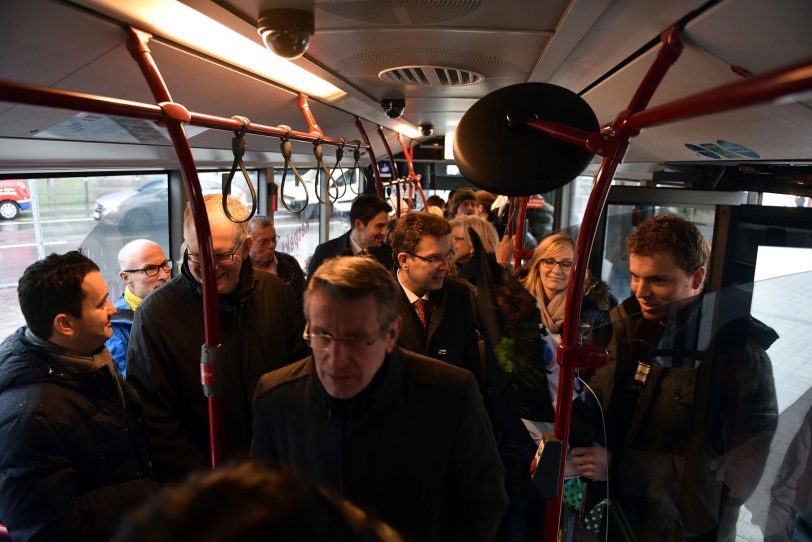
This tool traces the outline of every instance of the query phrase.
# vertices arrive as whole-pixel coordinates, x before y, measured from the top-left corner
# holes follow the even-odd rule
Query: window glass
[[[308,260],[315,250],[319,243],[319,223],[321,212],[321,207],[315,194],[316,169],[306,169],[298,170],[302,179],[297,179],[291,170],[285,175],[283,169],[275,169],[274,181],[278,188],[278,207],[274,215],[274,222],[276,231],[279,238],[276,251],[289,254],[296,258],[302,268],[306,269]],[[285,184],[282,184],[284,174]]]
[[[812,197],[797,196],[786,194],[764,193],[762,196],[762,205],[766,206],[797,207],[812,207]]]
[[[715,207],[711,205],[695,205],[691,207],[683,207],[648,205],[630,205],[608,204],[605,211],[607,216],[602,271],[602,280],[608,284],[612,293],[620,301],[630,296],[630,276],[628,270],[628,256],[625,246],[625,240],[634,230],[639,223],[649,217],[665,213],[673,213],[681,216],[692,222],[697,226],[708,241],[712,240],[715,215]]]
[[[573,182],[571,195],[572,194],[570,214],[570,226],[574,225],[578,225],[582,223],[584,214],[590,194],[591,194],[594,182],[594,177],[590,176],[577,176]]]
[[[18,197],[20,213],[0,221],[0,296],[9,310],[0,325],[0,334],[4,337],[24,323],[16,297],[16,287],[19,277],[27,266],[53,252],[63,253],[80,248],[99,265],[106,280],[112,299],[121,293],[116,253],[125,241],[137,237],[149,237],[168,249],[166,190],[167,174],[130,174],[121,175],[26,179],[14,182],[18,191],[22,191],[20,182],[28,189],[31,201],[25,202],[23,197]]]

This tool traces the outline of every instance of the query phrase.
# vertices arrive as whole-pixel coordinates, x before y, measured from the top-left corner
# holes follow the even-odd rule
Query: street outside
[[[91,217],[92,207],[85,204],[62,205],[50,212],[43,212],[41,220],[41,245],[44,256],[53,252],[62,253],[80,248],[100,266],[113,298],[121,293],[121,285],[118,279],[117,251],[129,240],[136,237],[152,238],[165,247],[169,244],[165,225],[123,235],[119,228],[110,224],[105,220],[97,221]],[[16,297],[16,283],[26,267],[38,259],[37,238],[31,212],[26,210],[19,219],[11,221],[0,221],[0,297],[10,309],[0,325],[0,332],[4,337],[23,323]],[[303,267],[318,244],[318,217],[301,221],[294,215],[279,212],[276,216],[276,230],[280,237],[277,250],[294,255]],[[330,222],[331,238],[341,234],[347,229],[346,219],[337,218]],[[174,258],[179,261],[182,255],[176,254]]]

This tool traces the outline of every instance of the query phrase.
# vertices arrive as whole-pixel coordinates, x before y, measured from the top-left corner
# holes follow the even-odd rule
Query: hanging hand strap
[[[336,162],[330,173],[331,177],[335,180],[335,172],[338,167],[341,174],[341,178],[343,181],[343,189],[338,197],[339,199],[345,195],[347,190],[347,179],[341,161],[343,160],[344,152],[345,141],[347,141],[342,137],[339,138],[340,143],[336,149]]]
[[[316,199],[323,205],[330,205],[338,200],[339,196],[339,188],[336,182],[323,160],[323,148],[320,136],[314,142],[313,153],[317,161],[316,172],[314,183],[314,191]],[[320,178],[322,171],[326,177],[324,182],[327,183],[327,202],[321,199],[319,187]],[[335,188],[335,197],[331,197],[331,188]]]
[[[292,144],[290,141],[290,136],[292,129],[288,126],[280,124],[279,128],[286,130],[286,134],[281,140],[280,149],[285,162],[280,189],[279,199],[286,210],[294,214],[300,214],[309,204],[309,194],[305,183],[295,166],[291,161],[292,153]],[[301,183],[305,196],[305,200],[303,205],[300,209],[295,209],[289,206],[285,200],[285,185],[288,169],[293,170],[295,182],[297,186]]]
[[[364,191],[361,188],[361,180],[362,176],[366,181],[365,175],[362,169],[359,164],[361,154],[360,149],[361,144],[359,140],[354,140],[355,148],[353,152],[353,157],[354,161],[352,169],[354,171],[361,171],[358,177],[359,189],[357,192],[353,187],[351,183],[350,189],[354,194],[359,195]]]
[[[232,150],[234,158],[230,172],[222,187],[222,206],[225,216],[231,221],[235,223],[244,223],[251,219],[257,211],[257,195],[252,182],[243,162],[243,158],[246,148],[245,135],[250,125],[249,119],[242,116],[233,116],[232,118],[241,122],[242,126],[240,130],[234,133],[235,135],[232,141]],[[227,198],[231,193],[231,186],[238,166],[241,171],[245,181],[250,191],[252,204],[250,214],[243,220],[236,220],[231,214],[228,208]]]

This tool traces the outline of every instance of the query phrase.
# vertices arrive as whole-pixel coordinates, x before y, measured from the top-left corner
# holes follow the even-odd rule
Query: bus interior
[[[259,214],[274,215],[281,251],[293,254],[304,268],[316,245],[348,231],[351,199],[380,178],[385,197],[410,196],[416,210],[424,207],[414,181],[426,196],[483,184],[477,169],[496,172],[487,189],[504,183],[506,195],[536,196],[518,236],[528,250],[553,230],[583,235],[587,205],[602,163],[599,151],[565,184],[535,183],[534,174],[559,167],[518,133],[503,136],[486,127],[464,122],[464,115],[482,99],[511,85],[546,84],[562,87],[592,108],[599,127],[608,129],[629,104],[662,48],[662,36],[676,28],[683,48],[648,101],[651,108],[786,69],[800,81],[792,91],[753,103],[733,92],[714,108],[642,130],[623,152],[592,227],[588,269],[607,283],[618,301],[631,295],[624,240],[645,217],[671,211],[695,223],[712,243],[708,291],[743,305],[780,335],[769,351],[780,416],[762,474],[745,500],[736,530],[737,540],[758,541],[765,539],[771,487],[789,446],[812,408],[812,373],[804,339],[812,334],[812,57],[812,2],[805,0],[595,0],[127,0],[4,0],[0,5],[0,184],[0,228],[0,296],[9,309],[0,330],[5,338],[23,323],[16,301],[16,281],[26,266],[47,254],[81,248],[100,265],[113,297],[122,293],[115,254],[125,241],[139,236],[154,239],[179,263],[182,258],[182,214],[189,197],[170,133],[161,123],[131,116],[74,109],[43,97],[49,89],[140,104],[175,102],[190,112],[275,128],[275,135],[244,134],[246,179],[237,169],[232,193],[250,207],[254,188]],[[185,128],[203,194],[216,193],[236,161],[231,143],[239,129],[220,129],[189,123]],[[258,30],[266,13],[278,7],[302,9],[314,15],[315,26],[303,55],[290,61],[270,54]],[[133,52],[134,35],[146,45],[172,99],[160,101]],[[461,120],[468,140],[477,143],[477,155],[455,160]],[[299,133],[288,161],[283,153],[285,133]],[[343,173],[333,188],[326,180],[327,171]],[[30,195],[17,194],[21,180]]]

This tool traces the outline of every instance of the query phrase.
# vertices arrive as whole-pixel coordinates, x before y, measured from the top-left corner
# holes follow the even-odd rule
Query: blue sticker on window
[[[721,156],[709,150],[694,144],[686,143],[685,147],[692,151],[697,153],[703,156],[714,159],[721,159]]]
[[[727,150],[737,154],[748,158],[752,158],[756,159],[760,158],[760,155],[754,151],[748,148],[738,144],[725,140],[717,140],[716,143],[721,147]]]

